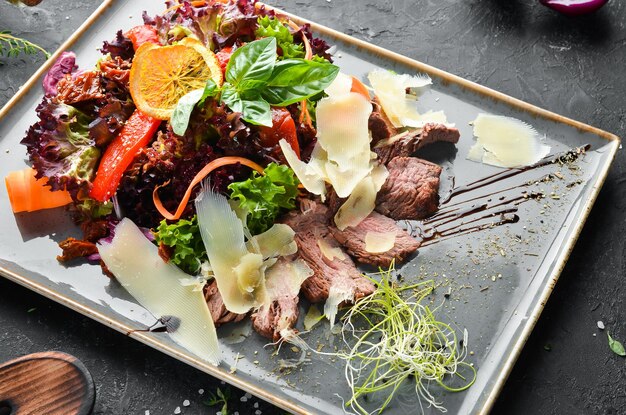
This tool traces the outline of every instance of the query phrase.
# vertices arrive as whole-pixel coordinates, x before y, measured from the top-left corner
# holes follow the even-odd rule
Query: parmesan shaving
[[[113,241],[99,244],[98,249],[103,261],[123,287],[144,307],[158,319],[169,315],[181,321],[176,329],[167,332],[174,341],[206,361],[218,366],[221,359],[215,327],[202,292],[194,289],[194,285],[185,285],[180,282],[188,279],[188,275],[175,266],[164,262],[159,255],[157,247],[149,241],[133,222],[125,218],[116,226]]]
[[[287,256],[297,253],[297,245],[294,239],[295,233],[291,227],[285,224],[275,224],[265,232],[251,237],[246,244],[249,251],[261,254],[264,260],[280,256]]]
[[[240,314],[246,313],[252,308],[257,307],[264,303],[267,295],[265,287],[265,282],[263,258],[261,254],[249,252],[245,243],[244,228],[242,223],[230,206],[226,198],[203,187],[195,202],[201,234],[219,291],[222,296],[224,304],[229,311]]]
[[[388,171],[383,165],[379,165],[372,169],[372,173],[360,182],[350,196],[338,210],[334,218],[335,224],[339,230],[343,231],[349,226],[356,226],[363,220],[368,217],[375,207],[376,197],[378,192],[382,187],[388,176]]]
[[[346,256],[342,249],[338,247],[331,247],[329,243],[324,239],[318,239],[317,244],[321,252],[328,260],[333,261],[336,257],[340,260],[345,260]]]
[[[395,246],[395,242],[397,231],[395,230],[388,232],[367,232],[365,236],[365,248],[366,252],[373,253],[384,253],[389,251]]]
[[[549,154],[551,147],[540,143],[537,131],[531,126],[519,120],[508,117],[485,114],[480,114],[473,122],[474,128],[474,135],[477,139],[476,144],[469,150],[468,159],[499,167],[515,167],[528,166],[536,163]]]
[[[428,123],[447,123],[447,119],[443,111],[434,112],[430,111],[424,114],[420,114],[413,108],[409,104],[413,103],[415,99],[411,100],[407,99],[406,88],[423,88],[432,84],[432,80],[426,75],[411,76],[406,74],[396,74],[386,70],[374,70],[368,74],[368,78],[381,105],[385,113],[396,128],[409,127],[421,128]]]
[[[348,284],[349,278],[336,278],[333,282],[329,289],[329,295],[324,306],[324,314],[329,321],[332,328],[334,326],[335,320],[339,305],[344,302],[354,302],[354,288]]]
[[[325,317],[321,313],[319,309],[316,305],[312,304],[304,318],[304,328],[307,332],[311,330]]]

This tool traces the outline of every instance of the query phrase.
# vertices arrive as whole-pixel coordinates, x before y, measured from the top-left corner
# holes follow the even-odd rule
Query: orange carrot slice
[[[307,105],[307,100],[303,100],[301,103],[301,111],[300,116],[298,121],[301,123],[304,123],[310,127],[312,127],[312,120],[309,113]],[[303,34],[302,38],[305,48],[305,60],[311,60],[313,56],[312,49],[309,41],[307,37]],[[287,24],[296,32],[300,30],[300,27],[294,22],[288,19]]]
[[[353,76],[351,76],[352,80],[352,84],[351,91],[362,95],[366,98],[367,102],[371,100],[369,92],[367,88],[360,80]]]
[[[35,170],[31,168],[27,168],[22,170],[10,172],[5,178],[5,183],[12,208],[14,213],[23,212],[31,212],[44,209],[54,208],[66,205],[73,201],[67,191],[52,191],[50,187],[46,185],[48,180],[44,178],[37,180],[35,177]]]
[[[158,193],[158,189],[167,185],[170,182],[166,182],[164,185],[155,187],[153,194],[153,201],[158,211],[165,219],[172,220],[176,220],[180,218],[191,196],[194,187],[213,171],[220,167],[239,163],[255,170],[262,174],[263,174],[264,170],[260,165],[246,158],[233,156],[227,156],[209,162],[192,180],[177,208],[176,212],[172,214],[165,208],[160,200]]]

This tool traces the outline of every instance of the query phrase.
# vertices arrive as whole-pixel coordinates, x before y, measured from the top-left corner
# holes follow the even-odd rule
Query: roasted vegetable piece
[[[124,35],[132,41],[135,52],[142,44],[146,43],[150,43],[159,44],[158,35],[156,30],[153,26],[147,25],[141,25],[133,28],[128,31]]]
[[[132,162],[136,156],[138,151],[149,143],[162,121],[151,117],[150,117],[136,110],[128,120],[120,133],[111,143],[106,149],[101,161],[90,193],[90,197],[98,201],[103,202],[109,200],[115,193],[124,172]]]
[[[259,129],[259,133],[261,145],[266,148],[272,148],[278,146],[279,141],[284,138],[292,148],[298,157],[300,159],[300,150],[296,130],[295,123],[289,112],[286,108],[278,107],[274,107],[271,109],[272,121],[272,127],[267,127],[261,126]]]

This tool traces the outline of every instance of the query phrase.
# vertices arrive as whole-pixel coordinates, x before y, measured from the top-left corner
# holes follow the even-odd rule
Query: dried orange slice
[[[193,90],[204,88],[207,80],[212,79],[218,86],[222,84],[223,78],[219,62],[215,54],[209,50],[198,40],[191,38],[186,38],[174,45],[160,46],[150,43],[143,43],[136,52],[130,73],[130,93],[137,108],[144,113],[157,119],[168,120],[181,97]]]

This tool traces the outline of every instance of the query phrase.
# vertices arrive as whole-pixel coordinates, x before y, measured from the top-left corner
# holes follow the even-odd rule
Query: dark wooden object
[[[43,352],[25,356],[0,365],[0,415],[87,415],[92,413],[95,399],[95,391],[93,379],[87,369],[77,358],[61,352]]]

